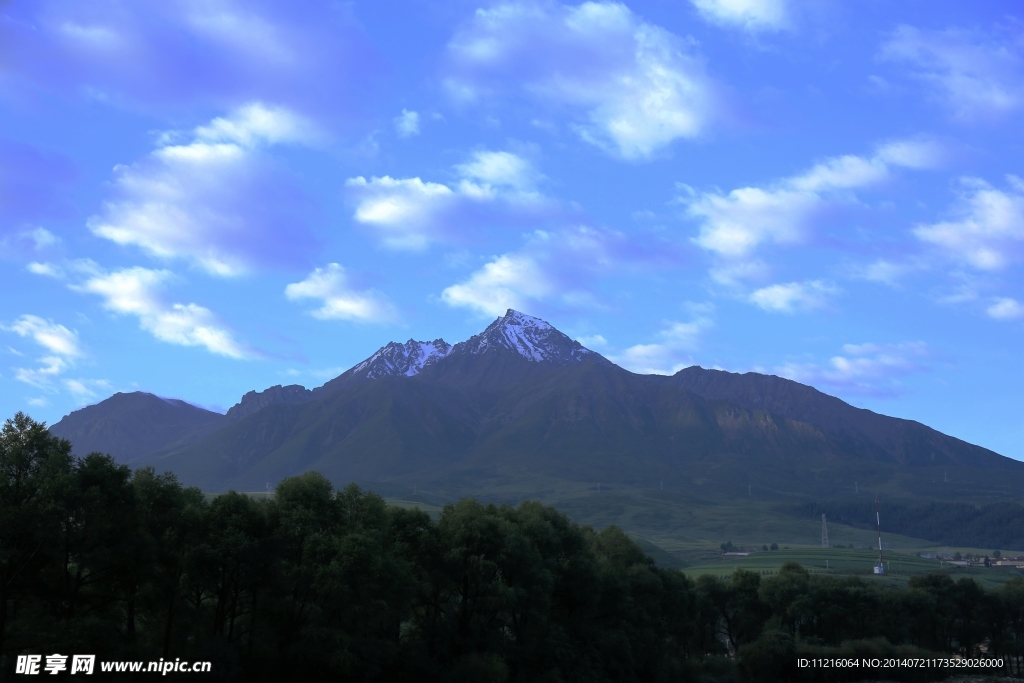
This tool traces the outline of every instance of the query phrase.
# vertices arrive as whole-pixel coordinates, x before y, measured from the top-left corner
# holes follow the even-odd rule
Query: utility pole
[[[828,548],[829,544],[827,532],[826,518],[825,514],[822,514],[822,531],[821,548]]]

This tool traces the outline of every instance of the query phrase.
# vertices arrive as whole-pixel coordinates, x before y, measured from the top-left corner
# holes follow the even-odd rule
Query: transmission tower
[[[825,514],[822,514],[822,531],[821,548],[828,548],[829,544],[827,531],[826,518]]]
[[[882,542],[880,532],[880,523],[879,502],[877,497],[875,501],[876,513],[876,520],[878,531],[878,545],[879,551],[878,562],[874,569],[874,574],[885,574],[885,568],[883,562]]]

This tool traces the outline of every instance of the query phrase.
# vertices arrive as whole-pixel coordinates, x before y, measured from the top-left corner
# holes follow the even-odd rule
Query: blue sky
[[[0,410],[7,417],[20,409],[49,422],[118,391],[143,390],[223,411],[249,390],[291,382],[316,387],[394,339],[463,341],[509,307],[540,317],[632,371],[670,373],[691,364],[788,376],[871,410],[911,419],[1023,460],[1021,337],[1024,323],[1024,15],[1018,2],[659,0],[630,3],[406,1],[273,3],[256,1],[70,2],[17,0],[0,6]]]

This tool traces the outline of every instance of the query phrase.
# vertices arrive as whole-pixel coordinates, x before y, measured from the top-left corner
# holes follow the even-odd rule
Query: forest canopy
[[[562,681],[797,680],[796,656],[844,653],[978,655],[983,645],[989,655],[1024,653],[1024,580],[1017,578],[988,593],[971,580],[932,574],[913,578],[907,590],[883,590],[859,579],[817,575],[792,562],[770,577],[739,569],[728,579],[705,575],[693,581],[677,570],[659,567],[618,527],[593,530],[542,504],[486,505],[469,498],[446,506],[436,521],[421,511],[388,506],[380,496],[351,485],[339,490],[316,471],[287,479],[264,501],[232,491],[212,498],[150,468],[131,470],[99,452],[75,459],[68,442],[50,435],[45,426],[20,413],[3,425],[0,449],[0,676],[10,676],[17,654],[94,653],[100,658],[127,660],[185,659],[211,661],[217,678],[229,680],[315,680],[331,676],[356,681]]]

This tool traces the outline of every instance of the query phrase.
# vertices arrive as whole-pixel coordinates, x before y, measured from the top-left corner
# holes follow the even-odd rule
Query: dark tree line
[[[888,532],[924,539],[951,546],[985,547],[994,549],[1024,548],[1024,505],[1002,502],[977,506],[966,503],[948,502],[941,503],[933,502],[914,506],[885,504],[883,515],[883,526]],[[811,503],[782,507],[783,511],[799,517],[819,518],[824,513],[828,520],[862,529],[875,529],[876,521],[873,501],[849,503]]]
[[[51,436],[44,427],[20,413],[2,427],[0,449],[0,678],[11,678],[17,654],[95,654],[106,660],[212,660],[214,677],[228,680],[465,681],[686,681],[785,680],[802,674],[792,669],[798,653],[892,651],[960,653],[1024,653],[1024,579],[987,594],[971,580],[932,575],[912,579],[909,591],[881,590],[860,580],[811,575],[793,563],[770,578],[739,570],[726,580],[704,575],[694,582],[676,570],[659,568],[615,526],[596,532],[539,503],[495,506],[468,500],[446,506],[436,522],[420,511],[388,507],[380,497],[351,486],[337,491],[323,476],[313,472],[281,482],[272,500],[260,501],[232,492],[211,499],[149,468],[132,471],[98,452],[76,460],[67,442]]]

